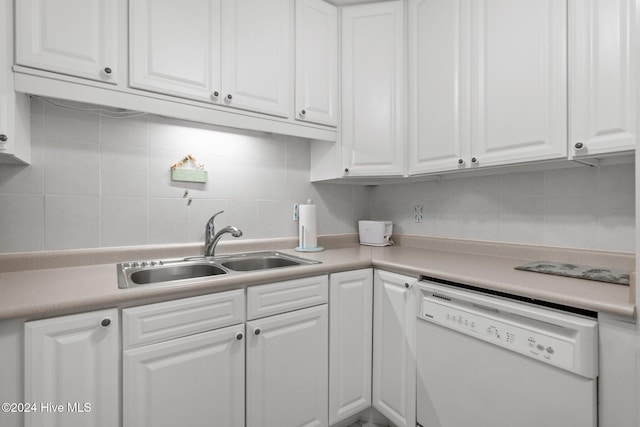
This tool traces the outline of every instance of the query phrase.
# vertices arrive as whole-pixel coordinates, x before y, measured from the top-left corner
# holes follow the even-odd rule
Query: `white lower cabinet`
[[[244,325],[236,325],[125,351],[123,355],[123,423],[125,427],[198,427],[208,425],[235,427],[244,427],[244,360],[245,352]]]
[[[414,291],[416,279],[398,274],[375,270],[374,277],[373,354],[373,406],[398,427],[413,427],[416,423],[416,372],[415,349],[415,302]]]
[[[330,274],[329,319],[329,420],[330,426],[355,415],[371,406],[372,342],[373,278],[373,269],[366,269]]]
[[[323,426],[328,425],[328,313],[327,304],[264,318],[247,322],[246,381],[246,427]]]
[[[222,425],[232,427],[244,426],[244,415],[245,309],[244,290],[230,291],[131,308],[123,310],[123,427],[197,427],[207,425]]]
[[[34,405],[33,410],[25,413],[25,427],[61,426],[70,427],[101,426],[119,426],[119,319],[117,309],[110,309],[29,322],[25,322],[25,390],[24,401]]]

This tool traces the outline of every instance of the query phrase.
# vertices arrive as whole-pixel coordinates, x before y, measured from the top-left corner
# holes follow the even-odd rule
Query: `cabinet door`
[[[247,322],[248,343],[246,373],[247,395],[247,427],[318,426],[326,426],[328,410],[328,323],[327,306],[324,305]]]
[[[474,165],[485,166],[566,157],[567,153],[567,105],[566,86],[567,74],[566,59],[567,5],[566,0],[473,0],[471,4],[471,154]]]
[[[469,104],[468,90],[469,80],[468,70],[469,28],[469,3],[462,0],[409,0],[408,6],[409,30],[409,106],[409,174],[416,174],[464,168],[469,158],[469,116],[468,112]]]
[[[14,92],[14,79],[12,68],[14,61],[13,53],[14,49],[14,2],[10,1],[0,2],[0,163],[29,163],[31,158],[30,113],[30,97],[23,93]]]
[[[403,1],[393,1],[342,8],[342,131],[343,167],[346,175],[402,175],[404,171],[403,129],[404,123],[404,84]]]
[[[222,80],[224,103],[229,106],[285,117],[290,116],[291,96],[291,80],[292,60],[293,4],[292,0],[222,0],[222,59],[223,65]]]
[[[16,2],[16,64],[111,83],[117,83],[118,8],[121,2],[110,0],[20,0]]]
[[[321,124],[336,126],[337,122],[337,18],[337,7],[322,0],[301,0],[296,3],[296,113],[295,119]]]
[[[183,97],[210,102],[217,102],[221,94],[220,71],[220,39],[221,35],[220,0],[190,0],[180,1],[146,0],[137,0],[130,3],[130,86],[138,88]]]
[[[371,406],[372,342],[373,269],[366,269],[334,274],[330,275],[330,290],[329,317],[330,321],[329,364],[329,424],[332,425],[364,410]]]
[[[119,338],[118,312],[116,308],[25,323],[25,402],[33,402],[37,405],[37,412],[25,413],[25,427],[48,426],[82,427],[87,426],[117,426],[119,422]],[[50,402],[55,406],[63,404],[63,409],[53,413],[53,409],[42,410],[41,404]]]
[[[180,338],[123,352],[123,427],[198,427],[210,425],[244,427],[244,324]]]
[[[635,82],[637,73],[634,40],[637,36],[634,26],[637,2],[630,0],[607,0],[603,1],[589,0],[570,0],[570,23],[572,30],[569,40],[570,62],[570,116],[571,120],[569,142],[571,155],[576,156],[601,154],[635,149],[636,130],[635,119]]]
[[[415,312],[413,291],[415,279],[392,273],[376,270],[374,276],[373,375],[373,406],[398,427],[414,427],[416,422],[416,373],[415,350]]]

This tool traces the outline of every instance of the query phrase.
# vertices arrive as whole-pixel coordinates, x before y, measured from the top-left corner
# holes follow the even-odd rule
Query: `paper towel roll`
[[[317,248],[317,236],[316,213],[316,205],[309,203],[307,204],[299,205],[299,247],[302,249]]]

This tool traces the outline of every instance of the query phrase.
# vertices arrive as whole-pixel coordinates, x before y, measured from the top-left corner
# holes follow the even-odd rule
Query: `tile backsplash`
[[[0,164],[0,253],[47,250],[196,242],[203,241],[205,221],[216,211],[226,210],[216,221],[218,226],[237,225],[248,239],[297,236],[297,224],[292,219],[292,205],[312,198],[318,206],[318,234],[355,233],[358,219],[393,219],[395,233],[609,250],[633,251],[635,247],[634,164],[628,164],[520,173],[368,187],[309,182],[310,148],[308,140],[272,134],[227,129],[147,115],[115,119],[104,113],[84,110],[99,107],[66,103],[82,110],[61,107],[33,98],[32,103],[32,165],[24,166]],[[189,153],[205,164],[210,177],[206,184],[171,182],[169,166]],[[422,205],[424,222],[414,223],[413,206]]]
[[[374,190],[370,200],[373,219],[390,219],[394,221],[394,232],[415,235],[469,239],[605,250],[635,251],[635,168],[633,163],[593,167],[582,167],[533,172],[517,173],[396,185],[380,186]],[[423,223],[414,222],[414,208],[417,204],[423,207]]]
[[[318,204],[319,218],[318,229],[321,234],[355,232],[358,219],[368,214],[367,189],[332,184],[314,185],[309,184],[309,142],[305,139],[255,132],[244,132],[147,115],[125,118],[112,118],[96,111],[84,111],[100,107],[60,102],[83,110],[60,107],[34,98],[32,102],[32,162],[30,166],[0,165],[0,253],[170,243],[198,242],[203,240],[205,221],[218,210],[226,211],[215,220],[218,226],[232,224],[241,228],[248,239],[297,236],[297,224],[292,219],[293,203],[303,203],[310,197]],[[207,184],[171,182],[169,166],[189,153],[206,166],[209,176]]]

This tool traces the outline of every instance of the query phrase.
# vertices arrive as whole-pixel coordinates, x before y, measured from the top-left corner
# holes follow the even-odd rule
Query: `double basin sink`
[[[318,264],[322,262],[307,259],[275,251],[263,251],[238,254],[222,255],[211,257],[191,257],[179,259],[151,260],[127,262],[117,264],[118,282],[119,288],[130,288],[149,284],[183,282],[204,277],[232,274],[278,268]]]

